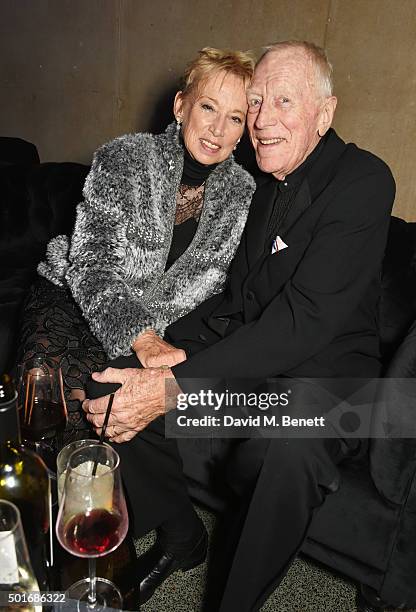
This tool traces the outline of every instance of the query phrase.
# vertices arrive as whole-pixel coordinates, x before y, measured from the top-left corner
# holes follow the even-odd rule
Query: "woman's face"
[[[185,145],[191,156],[198,161],[206,165],[222,162],[230,155],[243,133],[247,109],[247,102],[245,85],[242,78],[220,71],[198,85],[185,96],[179,91],[175,97],[174,110],[176,119],[182,122],[182,133]]]

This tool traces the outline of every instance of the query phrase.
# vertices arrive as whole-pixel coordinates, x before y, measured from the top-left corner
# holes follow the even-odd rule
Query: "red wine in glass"
[[[116,586],[108,580],[96,577],[96,558],[106,555],[117,548],[126,535],[128,527],[128,514],[122,486],[119,465],[119,456],[111,446],[97,443],[92,443],[79,448],[70,454],[66,468],[66,475],[56,525],[56,534],[60,544],[75,556],[89,558],[89,577],[79,581],[67,589],[68,597],[80,601],[87,601],[90,608],[97,612],[108,610],[107,602],[111,603],[111,607],[122,610],[122,597]]]
[[[66,425],[67,415],[63,386],[62,371],[57,367],[53,367],[37,359],[35,363],[29,362],[21,367],[21,377],[19,385],[19,412],[22,438],[25,445],[34,450],[41,456],[51,471],[55,471],[56,454],[63,442],[63,433]]]
[[[29,426],[22,418],[21,425],[21,431],[23,439],[33,442],[39,442],[46,440],[53,439],[64,431],[66,424],[66,412],[63,404],[46,400],[42,400],[34,403],[33,415]]]
[[[63,534],[63,541],[67,549],[73,554],[81,556],[100,556],[108,553],[115,549],[121,542],[124,537],[123,524],[123,518],[118,514],[110,512],[102,508],[92,510],[86,514],[80,513],[71,518],[64,527]]]
[[[46,400],[41,400],[33,404],[32,418],[29,425],[24,418],[24,412],[20,408],[20,414],[21,436],[24,445],[39,454],[45,462],[48,468],[53,472],[56,470],[56,458],[57,450],[62,444],[62,438],[66,425],[66,411],[63,404]]]

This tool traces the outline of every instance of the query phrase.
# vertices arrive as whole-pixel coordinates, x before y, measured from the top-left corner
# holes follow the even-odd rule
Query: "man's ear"
[[[183,93],[182,91],[178,91],[175,96],[174,102],[173,105],[173,110],[175,118],[177,121],[182,122],[183,118],[183,108],[184,102]]]
[[[337,99],[334,95],[330,97],[326,98],[323,106],[321,110],[320,115],[318,126],[318,134],[322,138],[331,126],[337,104]]]

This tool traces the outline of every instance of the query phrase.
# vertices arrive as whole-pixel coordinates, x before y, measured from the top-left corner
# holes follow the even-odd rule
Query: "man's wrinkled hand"
[[[92,374],[93,379],[102,383],[121,383],[122,387],[115,392],[114,399],[105,435],[113,442],[124,442],[132,439],[137,433],[145,428],[149,423],[175,406],[176,395],[180,390],[170,369],[142,369],[130,368],[124,369],[108,368],[102,372]],[[83,402],[83,408],[89,421],[93,426],[98,435],[100,435],[109,399],[109,395],[92,400],[88,399]],[[168,384],[170,395],[166,395],[166,379],[172,379]]]
[[[186,360],[186,354],[184,350],[176,348],[163,340],[153,330],[149,330],[140,334],[132,344],[132,348],[144,368],[156,368],[165,365],[171,367],[180,363]]]

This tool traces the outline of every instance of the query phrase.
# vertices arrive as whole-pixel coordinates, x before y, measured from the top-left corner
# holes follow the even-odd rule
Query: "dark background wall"
[[[416,0],[176,0],[172,3],[165,0],[0,0],[0,76],[1,98],[0,135],[22,137],[37,144],[42,161],[90,161],[92,153],[101,143],[125,132],[143,130],[160,131],[172,117],[170,110],[171,100],[184,65],[205,45],[260,51],[262,45],[278,40],[292,38],[307,39],[326,47],[335,68],[336,92],[339,102],[335,126],[342,137],[378,154],[392,166],[398,185],[395,213],[409,220],[416,220],[416,182],[414,175],[416,154]]]

